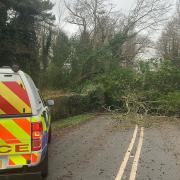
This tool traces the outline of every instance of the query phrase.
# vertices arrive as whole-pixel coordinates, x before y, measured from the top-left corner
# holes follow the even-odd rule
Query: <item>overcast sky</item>
[[[115,6],[117,10],[119,10],[124,13],[128,13],[129,9],[130,9],[135,6],[136,0],[109,0],[109,2],[113,3]],[[69,36],[70,36],[78,30],[76,25],[69,24],[67,23],[62,23],[61,21],[61,28],[65,31],[66,31]],[[63,2],[64,0],[51,0],[55,5],[53,11],[53,12],[56,16],[57,20],[56,20],[58,24],[58,20],[59,8],[60,1]],[[143,56],[146,58],[150,58],[156,56],[156,52],[154,48],[149,48],[151,49],[147,49],[147,51]],[[151,38],[154,41],[156,41],[159,37],[161,33],[161,31],[156,32],[152,33]],[[176,3],[177,0],[166,0],[169,2],[173,3],[175,5]],[[173,14],[175,10],[171,10],[173,11],[170,13]],[[73,0],[65,0],[71,2]],[[64,10],[65,10],[65,7],[61,8]],[[175,9],[175,7],[174,5],[174,9]]]
[[[118,9],[127,10],[135,3],[135,0],[108,0],[111,2],[116,5],[117,5],[117,7]],[[58,5],[60,1],[61,0],[50,0],[54,3],[55,3],[54,11],[57,15],[58,13]]]
[[[121,11],[125,13],[127,13],[129,9],[133,7],[135,5],[136,1],[137,0],[109,0],[109,2],[113,3],[115,5],[116,9]],[[63,27],[62,28],[70,35],[76,32],[77,30],[77,26],[66,23],[61,23],[61,27],[63,24]],[[55,14],[57,18],[57,22],[58,24],[58,19],[59,9],[60,1],[63,2],[63,0],[51,0],[55,5],[53,11],[54,15]],[[176,0],[169,0],[169,2],[171,2],[175,4]],[[62,8],[65,9],[65,7]],[[65,0],[67,1],[69,1],[67,0]],[[70,1],[72,0],[69,0]]]
[[[108,0],[111,2],[115,5],[116,9],[120,10],[125,13],[126,12],[134,5],[135,1],[136,0]],[[63,29],[69,33],[71,34],[75,32],[77,29],[75,28],[77,27],[72,25],[65,23],[67,24],[63,24]],[[55,5],[53,11],[53,12],[56,16],[57,18],[59,13],[59,12],[58,8],[59,10],[59,6],[60,0],[51,0]]]

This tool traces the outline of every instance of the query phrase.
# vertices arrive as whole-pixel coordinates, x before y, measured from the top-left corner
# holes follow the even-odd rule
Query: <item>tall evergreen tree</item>
[[[39,71],[40,65],[38,61],[38,49],[37,32],[39,28],[41,28],[42,23],[51,24],[55,18],[50,11],[52,10],[53,4],[48,0],[0,0],[0,66],[5,65],[19,64],[22,69],[29,73],[33,76],[37,76]]]

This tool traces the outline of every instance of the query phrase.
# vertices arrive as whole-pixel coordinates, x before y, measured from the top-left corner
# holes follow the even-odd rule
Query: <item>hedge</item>
[[[71,116],[78,115],[83,113],[90,112],[98,111],[102,106],[105,102],[104,93],[100,91],[96,90],[87,95],[77,95],[63,96],[52,98],[53,100],[54,98],[55,103],[54,107],[51,108],[52,119],[54,120],[58,120],[62,118],[65,118]]]

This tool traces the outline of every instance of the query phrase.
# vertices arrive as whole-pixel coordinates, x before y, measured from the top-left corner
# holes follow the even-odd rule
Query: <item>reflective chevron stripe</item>
[[[9,158],[9,165],[12,165],[10,166],[15,165],[26,165],[27,163],[27,159],[24,159],[26,158],[22,155],[10,155]],[[29,159],[30,161],[30,158]]]
[[[16,165],[10,158],[8,161],[8,166],[15,166]]]
[[[0,139],[4,141],[5,143],[10,144],[16,144],[20,143],[19,139],[16,138],[10,131],[5,128],[4,127],[2,124],[2,123],[1,121],[0,128],[0,133],[1,131],[0,135]]]
[[[22,82],[0,82],[0,114],[27,114],[32,113],[30,103],[27,92],[24,88],[24,86]]]
[[[22,84],[21,83],[19,84],[16,82],[4,82],[2,83],[6,86],[13,92],[21,99],[26,103],[26,105],[30,106],[29,97],[28,99],[27,93]]]
[[[26,134],[28,133],[23,129],[22,124],[21,126],[17,124],[14,120],[10,120],[12,121],[6,121],[5,123],[1,123],[2,126],[8,130],[9,129],[11,134],[16,138],[13,139],[17,139],[20,140],[21,138],[21,142],[22,144],[23,140],[26,140],[30,138],[30,134]],[[19,120],[19,124],[21,124],[21,120]],[[9,137],[8,139],[10,139]],[[30,129],[30,126],[29,127]]]
[[[1,119],[0,122],[0,144],[1,146],[5,146],[7,145],[9,146],[8,151],[10,148],[10,152],[8,152],[8,155],[13,155],[17,154],[16,157],[12,156],[14,158],[10,159],[11,165],[13,161],[15,165],[16,163],[17,165],[17,157],[18,157],[22,156],[19,154],[23,154],[23,152],[16,152],[15,144],[16,145],[20,145],[25,144],[26,146],[26,153],[30,152],[31,150],[31,132],[30,127],[31,127],[30,123],[30,118],[16,118],[12,119]],[[0,155],[5,155],[2,153],[0,153]],[[19,162],[21,161],[22,163],[22,157],[21,160]]]
[[[26,165],[30,163],[30,164],[34,164],[34,165],[40,162],[41,156],[41,152],[31,152],[31,120],[33,119],[34,122],[40,121],[40,116],[34,116],[36,117],[28,118],[15,118],[1,119],[0,122],[0,145],[9,146],[8,150],[9,149],[13,148],[17,145],[25,144],[29,144],[29,149],[28,153],[18,153],[13,150],[12,152],[8,152],[8,165],[9,167]],[[0,156],[2,155],[1,153]]]
[[[0,139],[4,141],[8,144],[14,144],[23,143],[27,143],[28,140],[30,143],[30,137],[31,139],[30,132],[31,134],[30,125],[30,118],[15,118],[13,119],[1,119],[0,122]]]
[[[4,98],[0,95],[0,110],[1,108],[4,113],[2,114],[20,114],[20,112],[15,108]]]
[[[43,131],[47,131],[47,127],[44,117],[43,118],[41,114],[40,117],[43,127]]]
[[[34,122],[39,122],[40,120],[39,116],[34,116],[31,118],[31,122],[36,123]]]
[[[1,108],[0,111],[1,116],[2,115],[6,114]]]
[[[17,118],[12,120],[20,127],[25,131],[23,132],[26,132],[29,136],[30,137],[31,132],[30,128],[31,124],[30,125],[30,120],[29,120],[25,118],[19,118],[21,119]]]
[[[31,156],[31,158],[32,164],[36,164],[40,159],[40,154],[38,153],[33,153]]]
[[[2,169],[5,168],[18,168],[24,165],[36,166],[41,160],[42,153],[46,152],[42,150],[46,146],[42,145],[40,151],[33,151],[31,147],[32,146],[31,137],[31,124],[35,122],[42,122],[43,129],[42,144],[47,145],[47,137],[48,123],[42,113],[37,114],[35,110],[32,112],[30,100],[31,100],[33,105],[34,103],[33,97],[29,100],[28,92],[30,92],[30,87],[24,85],[29,82],[25,81],[23,77],[15,76],[7,79],[3,77],[0,82],[0,115],[4,115],[0,119],[0,159],[3,163]],[[33,116],[34,113],[38,116]],[[31,98],[31,93],[29,93],[29,94]],[[36,109],[34,105],[33,107]]]
[[[8,165],[9,166],[25,165],[27,165],[29,161],[31,164],[37,164],[40,160],[40,154],[38,153],[32,153],[32,154],[16,155],[11,155],[9,156]]]

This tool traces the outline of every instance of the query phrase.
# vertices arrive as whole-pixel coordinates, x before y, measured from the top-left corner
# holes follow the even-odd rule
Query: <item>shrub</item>
[[[158,98],[158,104],[157,102],[159,109],[160,109],[165,113],[163,114],[170,115],[180,115],[180,91],[176,91],[174,92],[170,92],[166,95],[163,95]]]
[[[69,107],[69,102],[68,104],[69,98],[69,96],[62,96],[54,98],[53,98],[55,102],[55,106],[51,109],[52,118],[53,120],[57,120],[59,118],[64,118],[70,116]]]
[[[100,80],[103,85],[105,92],[106,99],[106,103],[111,105],[114,104],[119,103],[122,96],[125,96],[132,92],[140,87],[141,87],[141,83],[139,77],[134,70],[130,69],[122,68],[118,70],[117,70],[103,76]]]
[[[90,112],[91,110],[89,108],[89,96],[85,95],[72,95],[74,96],[70,96],[68,102],[68,107],[67,107],[69,110],[69,114],[72,115],[76,115],[86,112]]]
[[[103,88],[99,86],[100,87],[98,87],[94,90],[90,92],[89,93],[89,97],[90,109],[95,110],[99,110],[105,103],[105,93]]]
[[[78,114],[85,112],[89,112],[100,109],[104,105],[110,106],[117,107],[123,111],[127,111],[127,103],[129,103],[129,108],[134,109],[140,109],[140,111],[145,108],[145,112],[164,114],[168,115],[179,114],[180,100],[180,71],[169,62],[165,62],[153,69],[146,66],[137,71],[131,68],[116,68],[111,72],[107,73],[103,73],[78,85],[77,87],[78,93],[85,95],[75,95],[67,97],[57,99],[58,106],[54,113],[56,117],[65,117]]]
[[[58,120],[59,118],[63,118],[75,115],[77,115],[88,112],[92,112],[97,110],[101,108],[101,107],[104,103],[104,96],[103,91],[99,90],[95,90],[97,91],[92,92],[88,95],[75,95],[65,96],[55,97],[54,100],[55,101],[55,105],[52,109],[52,119],[54,120]]]

